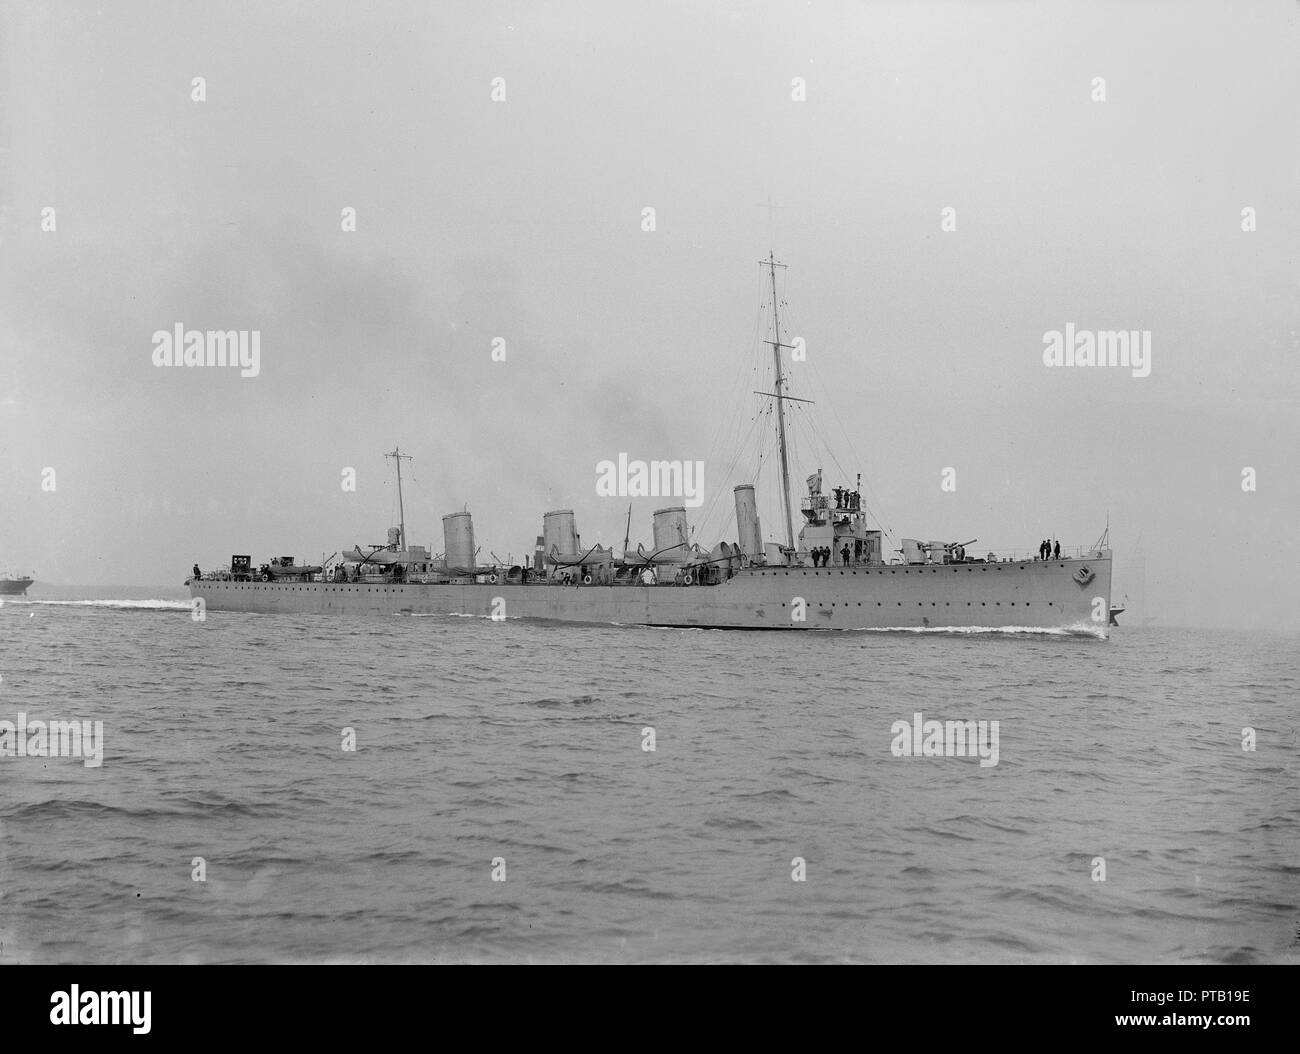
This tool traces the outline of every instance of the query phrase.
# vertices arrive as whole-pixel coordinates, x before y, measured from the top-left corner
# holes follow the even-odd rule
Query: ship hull
[[[747,568],[721,584],[684,586],[655,585],[567,586],[544,584],[374,584],[190,581],[191,596],[202,599],[206,611],[237,611],[269,614],[414,615],[455,615],[502,619],[537,619],[606,624],[722,628],[808,630],[991,628],[1066,629],[1106,636],[1110,604],[1111,560],[1109,554],[1095,558],[980,564],[830,568]],[[1075,579],[1083,568],[1086,584]]]
[[[33,580],[29,578],[23,578],[21,579],[0,579],[0,596],[20,596],[24,595],[28,587],[32,584]]]

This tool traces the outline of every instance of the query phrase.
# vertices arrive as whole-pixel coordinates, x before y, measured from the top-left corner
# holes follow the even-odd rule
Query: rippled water
[[[1118,961],[1268,961],[1300,959],[1300,767],[1297,763],[1297,640],[1120,626],[1109,642],[1035,634],[793,634],[582,627],[452,618],[327,618],[214,614],[195,624],[179,594],[98,604],[7,602],[0,609],[0,718],[103,720],[105,755],[98,769],[71,758],[0,757],[0,961]],[[982,768],[976,758],[894,757],[890,725],[919,711],[927,718],[999,720],[999,764]],[[1256,728],[1257,750],[1242,751],[1242,727]],[[192,881],[193,857],[204,857],[207,882]],[[806,882],[792,881],[793,858],[806,860]],[[504,858],[505,882],[492,881],[493,858]],[[642,750],[645,728],[655,729],[655,752]],[[350,726],[358,749],[340,749]]]

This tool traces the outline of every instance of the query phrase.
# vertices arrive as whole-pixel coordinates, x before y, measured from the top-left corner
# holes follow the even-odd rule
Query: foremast
[[[386,459],[391,458],[395,460],[399,505],[399,525],[400,535],[398,547],[398,552],[404,552],[408,550],[404,519],[404,509],[400,463],[403,459],[412,460],[411,455],[401,455],[399,447],[395,447],[394,452],[384,454]]]
[[[788,458],[788,449],[784,413],[784,403],[788,397],[784,393],[785,380],[781,357],[781,348],[793,348],[782,343],[779,322],[779,312],[775,273],[776,268],[785,269],[786,265],[776,262],[774,258],[774,251],[770,251],[768,260],[760,262],[760,266],[768,267],[771,281],[773,320],[773,339],[766,342],[772,345],[775,371],[775,397],[777,401],[777,424],[781,477],[781,495],[786,531],[786,551],[794,551],[794,539]]]

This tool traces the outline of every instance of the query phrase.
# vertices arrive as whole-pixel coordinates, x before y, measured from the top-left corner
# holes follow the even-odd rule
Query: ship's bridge
[[[822,494],[822,474],[820,469],[807,479],[809,494],[802,499],[800,507],[806,522],[800,532],[796,562],[809,566],[845,565],[856,566],[882,563],[882,532],[869,529],[862,507],[860,490],[847,487],[834,487],[829,494]]]

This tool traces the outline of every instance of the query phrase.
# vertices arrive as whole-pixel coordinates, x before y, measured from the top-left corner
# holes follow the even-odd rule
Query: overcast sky
[[[442,551],[441,515],[468,506],[485,556],[530,553],[546,509],[574,507],[584,541],[622,546],[628,501],[596,496],[595,463],[606,458],[704,459],[706,546],[734,535],[730,487],[753,476],[753,449],[725,450],[758,412],[764,308],[758,260],[776,250],[791,336],[806,341],[808,362],[790,365],[794,393],[818,401],[797,411],[795,478],[824,466],[829,486],[846,482],[806,428],[813,414],[846,473],[864,472],[871,506],[902,536],[1032,549],[1050,531],[1067,546],[1093,542],[1110,516],[1116,597],[1144,595],[1139,616],[1168,624],[1300,628],[1296,539],[1300,388],[1297,369],[1297,7],[1292,3],[312,3],[167,3],[3,3],[0,52],[0,564],[59,583],[180,585],[193,562],[213,568],[237,552],[314,559],[354,543],[379,542],[395,517],[389,449],[411,452],[406,508],[411,540]],[[260,330],[260,371],[155,367],[153,333],[186,328]],[[1151,331],[1151,371],[1044,366],[1044,332],[1078,329]],[[764,534],[783,534],[770,474],[759,480]],[[671,501],[636,500],[630,537],[650,542],[650,512]]]

